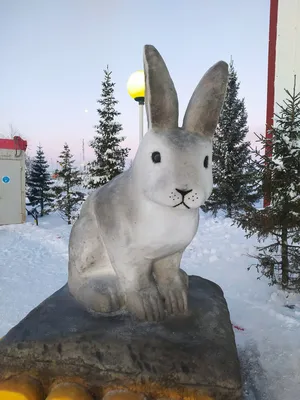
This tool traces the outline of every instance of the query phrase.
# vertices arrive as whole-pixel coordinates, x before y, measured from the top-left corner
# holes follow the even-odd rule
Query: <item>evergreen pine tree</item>
[[[79,170],[73,166],[74,162],[73,156],[67,143],[65,143],[64,148],[59,157],[60,160],[58,162],[61,168],[55,171],[55,173],[60,183],[54,186],[54,190],[56,194],[56,199],[54,209],[58,210],[63,219],[69,224],[77,217],[81,206],[86,196],[77,188],[82,182]]]
[[[95,126],[96,134],[90,145],[94,150],[96,158],[94,161],[88,164],[89,179],[86,186],[90,189],[94,189],[103,185],[118,175],[124,170],[126,157],[128,156],[129,150],[128,148],[122,148],[121,144],[125,138],[120,136],[119,135],[122,130],[122,125],[115,119],[121,114],[114,108],[118,103],[114,96],[114,89],[115,83],[112,82],[111,73],[108,68],[104,72],[104,80],[102,83],[102,90],[101,99],[97,101],[100,105],[100,106],[97,110],[99,117],[99,124]]]
[[[49,212],[51,203],[53,202],[53,193],[51,190],[52,181],[49,174],[48,170],[49,166],[47,162],[43,151],[42,146],[38,145],[36,156],[32,160],[27,183],[28,187],[28,197],[32,206],[40,206],[40,217]]]
[[[209,199],[202,208],[205,211],[211,211],[215,216],[219,210],[224,210],[227,217],[234,217],[235,214],[246,205],[252,204],[260,198],[261,193],[257,179],[257,173],[254,162],[252,163],[250,142],[245,140],[248,131],[247,120],[247,113],[245,108],[244,99],[239,99],[238,94],[240,85],[232,60],[229,67],[229,78],[226,96],[216,131],[214,136],[213,147],[213,167],[214,186],[212,194]]]
[[[300,162],[300,93],[295,93],[295,85],[292,93],[286,90],[287,99],[279,107],[279,113],[274,115],[274,126],[271,127],[272,139],[266,139],[262,135],[258,136],[258,140],[262,147],[263,151],[271,144],[272,148],[272,158],[256,150],[256,154],[262,175],[269,177],[268,187],[270,191],[271,206],[257,210],[251,206],[244,215],[239,216],[238,224],[244,228],[249,236],[256,234],[261,242],[268,238],[268,242],[257,248],[259,254],[254,256],[257,261],[256,267],[269,278],[272,284],[279,283],[285,289],[296,289],[300,291]]]

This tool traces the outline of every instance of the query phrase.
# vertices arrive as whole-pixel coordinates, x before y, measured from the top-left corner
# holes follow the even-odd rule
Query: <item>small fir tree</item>
[[[254,256],[257,261],[256,267],[266,276],[270,279],[271,284],[280,283],[283,289],[289,289],[300,290],[300,93],[295,93],[295,85],[292,93],[285,89],[287,97],[279,107],[279,113],[274,115],[274,124],[270,129],[272,136],[271,140],[257,135],[259,142],[264,152],[267,146],[272,146],[272,157],[255,150],[262,176],[268,176],[268,187],[270,191],[271,205],[263,209],[257,209],[250,207],[245,214],[240,216],[238,222],[246,231],[248,237],[256,233],[261,243],[268,239],[267,243],[257,248],[258,254]]]
[[[213,147],[213,167],[214,186],[212,194],[203,207],[204,212],[211,211],[215,217],[219,210],[224,210],[227,217],[233,217],[236,213],[247,205],[252,204],[258,200],[261,196],[261,192],[257,178],[257,171],[251,157],[251,151],[250,142],[245,140],[248,131],[247,120],[247,113],[245,108],[244,99],[239,99],[238,94],[240,85],[232,60],[229,67],[229,78],[226,96],[214,138]]]
[[[39,206],[40,209],[39,214],[41,217],[46,214],[50,211],[50,207],[53,201],[53,193],[51,189],[52,181],[50,175],[48,171],[49,166],[47,162],[43,151],[42,146],[39,145],[37,149],[36,155],[32,160],[27,183],[28,189],[27,195],[32,206]]]
[[[59,157],[59,161],[60,169],[56,170],[55,174],[57,178],[57,184],[53,187],[56,194],[56,199],[54,209],[58,211],[63,219],[70,225],[78,216],[82,204],[85,198],[85,194],[78,190],[78,186],[82,184],[82,178],[78,169],[73,166],[74,162],[73,156],[67,143],[65,143],[64,148]]]
[[[86,187],[90,189],[94,189],[103,185],[118,175],[124,170],[126,157],[127,157],[130,149],[121,147],[121,144],[125,138],[119,135],[122,130],[122,125],[115,119],[121,114],[114,108],[118,103],[114,96],[114,91],[115,83],[112,82],[111,73],[108,68],[104,72],[104,80],[102,83],[102,90],[101,99],[97,101],[100,105],[100,106],[97,110],[99,117],[99,124],[95,126],[96,134],[90,144],[95,153],[96,159],[87,165],[89,177]]]

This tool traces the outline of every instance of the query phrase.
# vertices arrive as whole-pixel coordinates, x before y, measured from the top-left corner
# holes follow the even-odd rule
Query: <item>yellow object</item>
[[[0,400],[44,400],[44,395],[42,387],[39,382],[34,379],[30,377],[24,377],[16,377],[0,382]]]
[[[77,384],[73,383],[63,383],[54,387],[51,391],[46,399],[47,400],[93,400],[92,396],[89,394],[85,388]]]
[[[144,98],[145,96],[145,77],[143,69],[138,71],[134,72],[129,78],[127,84],[127,89],[130,96],[134,99],[140,98]]]

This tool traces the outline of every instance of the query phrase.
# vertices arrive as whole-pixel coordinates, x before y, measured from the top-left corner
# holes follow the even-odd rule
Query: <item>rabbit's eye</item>
[[[203,164],[205,168],[208,168],[208,163],[209,159],[207,155],[204,160],[204,163]]]
[[[156,151],[154,152],[153,152],[151,156],[153,163],[160,163],[161,161],[161,156],[160,152]]]

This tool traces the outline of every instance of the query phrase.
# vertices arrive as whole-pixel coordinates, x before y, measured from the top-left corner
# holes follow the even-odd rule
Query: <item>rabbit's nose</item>
[[[176,188],[176,191],[180,193],[183,197],[187,194],[191,192],[192,192],[192,188],[191,190],[183,190]]]

